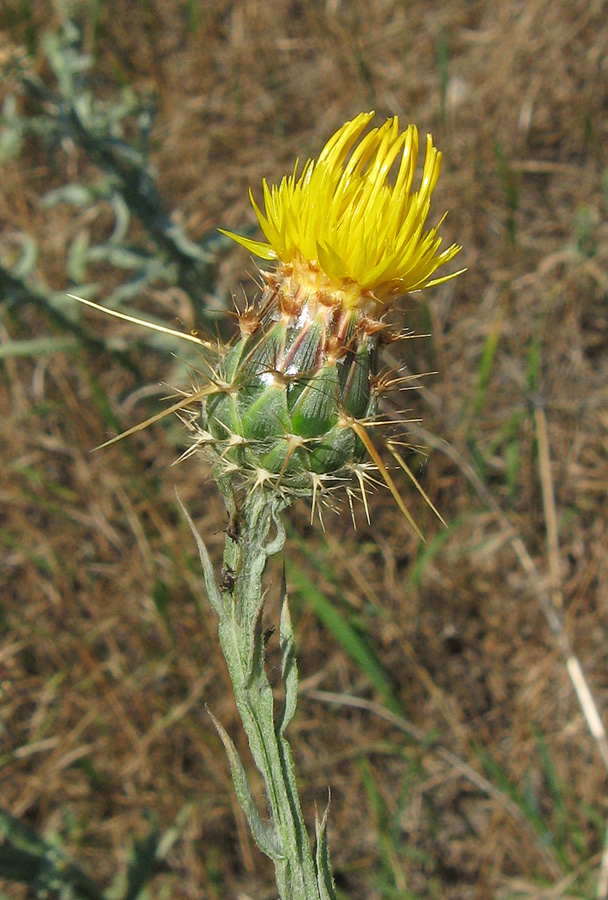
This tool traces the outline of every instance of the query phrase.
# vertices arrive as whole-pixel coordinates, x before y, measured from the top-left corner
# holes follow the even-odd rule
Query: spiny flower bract
[[[263,182],[264,213],[249,194],[267,242],[261,242],[224,231],[256,255],[279,261],[275,271],[261,271],[262,296],[238,314],[239,332],[229,345],[218,345],[202,384],[165,411],[124,433],[130,434],[170,413],[190,410],[185,422],[193,434],[193,443],[186,455],[198,449],[210,451],[219,484],[254,491],[277,491],[286,501],[309,495],[314,506],[331,492],[343,487],[351,500],[353,477],[359,484],[367,515],[366,486],[383,480],[406,518],[419,533],[389,471],[371,441],[370,430],[381,423],[377,408],[388,383],[376,374],[381,343],[394,339],[383,316],[392,296],[436,285],[460,273],[434,277],[437,270],[460,252],[458,244],[441,251],[440,226],[425,228],[432,196],[439,175],[441,156],[429,135],[418,190],[413,190],[418,158],[418,131],[412,124],[400,133],[397,117],[365,133],[374,113],[363,113],[341,127],[327,143],[316,160],[309,160],[298,175],[298,166],[275,187]],[[394,443],[386,443],[391,455],[423,494]],[[202,345],[206,352],[214,350],[209,343],[191,335],[181,335]],[[107,310],[113,315],[135,322],[132,316]],[[159,325],[148,326],[173,333]]]
[[[251,201],[267,242],[256,241],[227,231],[223,232],[258,256],[290,266],[306,282],[308,273],[313,272],[315,288],[319,283],[319,274],[326,289],[340,291],[344,304],[357,306],[361,297],[372,297],[384,303],[390,296],[414,291],[444,282],[459,273],[432,278],[437,269],[450,261],[461,249],[456,243],[440,253],[442,239],[438,233],[443,217],[437,226],[424,230],[433,192],[440,172],[441,156],[429,134],[426,141],[426,154],[419,189],[412,191],[419,150],[418,129],[411,124],[401,133],[397,117],[390,118],[381,126],[360,137],[375,113],[361,114],[343,125],[329,140],[316,160],[308,160],[299,176],[297,162],[291,175],[271,187],[263,180],[264,213],[249,190]],[[388,176],[395,165],[396,173],[392,184]]]

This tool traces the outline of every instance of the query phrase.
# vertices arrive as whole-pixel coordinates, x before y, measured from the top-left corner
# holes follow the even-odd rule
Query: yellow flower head
[[[444,282],[459,273],[432,278],[437,269],[452,259],[462,248],[455,244],[439,253],[442,238],[437,233],[445,215],[436,227],[424,231],[433,192],[440,172],[441,154],[434,146],[431,135],[427,135],[425,160],[419,190],[412,192],[419,147],[418,130],[413,124],[400,133],[396,116],[358,140],[375,113],[361,114],[341,127],[329,140],[316,160],[308,160],[299,176],[297,162],[291,175],[271,187],[263,180],[265,214],[257,205],[250,189],[250,199],[267,242],[259,242],[227,231],[223,232],[256,255],[268,260],[275,259],[303,274],[309,272],[311,282],[334,290],[351,306],[363,295],[382,301],[391,295],[414,291]],[[393,184],[388,181],[389,173],[400,156]]]

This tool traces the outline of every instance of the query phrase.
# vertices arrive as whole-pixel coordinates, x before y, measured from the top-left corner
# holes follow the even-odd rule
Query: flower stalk
[[[208,597],[219,619],[218,634],[233,686],[236,703],[256,767],[264,779],[270,814],[269,822],[260,814],[253,798],[246,773],[232,740],[216,718],[211,716],[228,755],[236,793],[259,849],[273,860],[280,900],[336,900],[327,849],[326,820],[316,822],[316,852],[313,856],[299,799],[292,755],[285,731],[293,717],[297,706],[298,675],[294,649],[294,639],[285,586],[283,592],[279,635],[285,696],[282,707],[276,715],[273,694],[264,665],[265,640],[262,619],[264,600],[262,578],[268,557],[282,549],[286,536],[280,515],[286,504],[276,492],[255,491],[237,509],[232,492],[224,483],[224,493],[232,524],[226,540],[222,583],[218,584],[205,544],[184,509],[198,546]]]

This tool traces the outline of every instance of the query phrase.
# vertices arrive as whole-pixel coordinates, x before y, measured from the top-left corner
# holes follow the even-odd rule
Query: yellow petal
[[[393,295],[441,283],[459,273],[433,278],[435,271],[450,261],[461,249],[457,244],[440,253],[441,238],[437,235],[444,218],[434,227],[425,227],[431,200],[441,170],[441,154],[434,146],[432,136],[427,134],[425,158],[419,190],[412,192],[419,149],[418,130],[413,124],[400,133],[397,116],[388,120],[380,127],[363,134],[374,113],[363,113],[341,127],[328,141],[316,160],[307,160],[299,177],[297,161],[291,174],[271,188],[263,181],[263,213],[250,193],[251,202],[268,243],[254,241],[226,231],[222,232],[263,258],[318,267],[337,292],[347,289],[348,297],[355,297],[354,285],[382,301]],[[391,172],[396,166],[397,172],[391,184]]]

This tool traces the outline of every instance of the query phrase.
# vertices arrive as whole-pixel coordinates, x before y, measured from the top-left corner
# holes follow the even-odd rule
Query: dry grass
[[[296,156],[313,155],[341,122],[367,107],[417,122],[446,152],[436,211],[449,208],[445,241],[461,241],[469,274],[423,298],[405,300],[406,321],[433,335],[391,350],[414,371],[436,371],[404,398],[413,416],[462,455],[432,450],[422,483],[450,525],[444,533],[415,497],[411,502],[431,541],[422,552],[386,494],[374,495],[372,527],[329,517],[325,536],[307,526],[306,510],[295,509],[289,559],[304,562],[303,546],[313,554],[324,594],[368,634],[415,736],[434,733],[436,745],[405,737],[401,724],[386,716],[368,681],[300,596],[294,597],[304,698],[291,732],[309,818],[332,786],[331,846],[339,886],[351,900],[407,897],[465,898],[594,896],[608,808],[605,771],[572,691],[562,656],[538,606],[538,590],[560,588],[566,627],[602,712],[608,684],[607,450],[608,412],[607,292],[608,7],[605,2],[489,2],[229,0],[183,4],[173,0],[120,0],[84,14],[101,90],[125,81],[158,97],[154,156],[164,196],[193,238],[218,224],[233,228],[251,220],[246,187],[283,174]],[[83,351],[6,363],[0,377],[0,521],[2,604],[0,615],[1,804],[43,831],[63,833],[71,853],[107,885],[134,834],[145,832],[144,808],[155,813],[165,828],[186,807],[185,830],[151,891],[158,898],[273,897],[272,873],[246,834],[219,742],[204,709],[206,703],[244,747],[189,535],[176,510],[175,487],[218,555],[226,516],[198,457],[173,468],[176,436],[158,427],[105,452],[90,452],[111,430],[99,392],[125,427],[145,414],[131,395],[136,385],[112,360]],[[86,223],[67,210],[43,210],[39,197],[55,184],[84,177],[85,162],[69,150],[51,159],[35,147],[0,171],[0,207],[6,235],[22,229],[41,239],[40,273],[57,289],[65,285],[62,260],[67,243]],[[534,404],[546,410],[560,559],[549,566]],[[5,10],[7,39],[20,44],[49,26],[54,13],[42,2],[30,22]],[[473,460],[510,525],[486,508],[458,460]],[[246,254],[234,248],[222,261],[219,295],[252,268]],[[510,541],[519,532],[541,575],[536,583],[521,569]],[[138,360],[153,385],[168,373],[155,357]],[[9,314],[0,319],[0,340],[25,336]],[[32,310],[25,317],[30,334],[44,334],[50,323]],[[86,319],[98,332],[134,334],[92,315]],[[377,701],[358,709],[347,697]],[[161,296],[169,325],[172,297]]]

